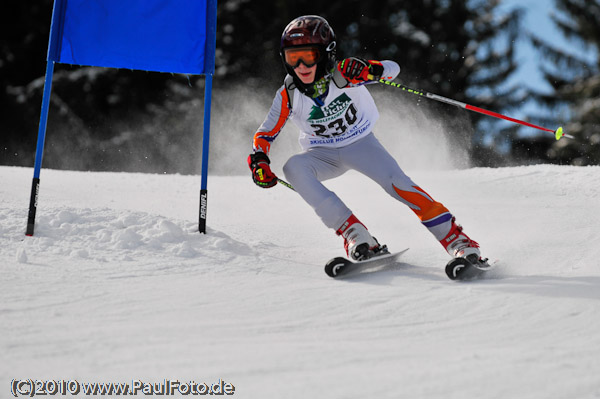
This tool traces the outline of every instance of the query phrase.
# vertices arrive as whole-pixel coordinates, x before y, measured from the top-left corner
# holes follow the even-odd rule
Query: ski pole
[[[278,183],[279,183],[288,188],[294,191],[295,191],[294,187],[289,183],[279,178],[277,178]]]
[[[549,129],[517,119],[513,118],[491,111],[487,110],[445,97],[420,90],[416,90],[399,83],[388,81],[380,78],[377,82],[401,89],[410,93],[425,97],[433,100],[453,105],[465,109],[512,122],[544,131],[553,133],[557,141],[562,137],[575,138],[571,135],[565,134],[562,127],[559,127],[555,130]],[[368,78],[372,78],[371,74]]]

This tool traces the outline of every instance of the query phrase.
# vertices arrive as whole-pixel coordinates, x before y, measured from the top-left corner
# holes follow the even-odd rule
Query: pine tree
[[[499,15],[497,11],[500,1],[430,0],[419,2],[407,0],[397,0],[383,5],[378,2],[357,2],[365,9],[359,9],[362,16],[358,23],[353,21],[345,31],[356,32],[351,38],[351,50],[360,50],[360,43],[376,58],[391,58],[399,61],[403,69],[400,79],[404,84],[484,108],[501,112],[519,104],[524,98],[514,86],[507,87],[506,82],[517,67],[515,56],[515,43],[518,37],[522,11],[516,9],[505,15]],[[468,147],[489,129],[499,130],[496,120],[476,114],[458,110],[453,106],[429,102],[424,105],[433,110],[446,124],[453,140],[462,147]],[[487,164],[489,157],[483,154],[477,143],[472,149],[471,156],[475,164]]]
[[[551,61],[552,68],[543,63],[541,67],[544,76],[554,90],[551,94],[534,93],[534,98],[540,103],[548,107],[559,115],[559,111],[567,106],[569,118],[564,130],[576,137],[573,141],[564,139],[554,143],[548,155],[550,161],[563,164],[586,165],[600,163],[600,56],[600,0],[556,0],[557,7],[561,14],[552,16],[553,22],[562,33],[575,44],[577,52],[561,50],[539,38],[532,36],[532,42],[541,52],[545,60]],[[564,122],[550,116],[549,121],[557,126]]]

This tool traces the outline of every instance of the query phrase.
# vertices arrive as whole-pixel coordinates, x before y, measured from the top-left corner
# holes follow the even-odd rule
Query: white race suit
[[[321,182],[336,177],[352,169],[364,174],[376,182],[390,195],[410,207],[439,242],[449,233],[452,223],[452,215],[441,203],[437,202],[411,180],[373,134],[373,128],[380,115],[374,101],[364,84],[351,85],[341,88],[330,81],[327,92],[315,100],[296,89],[288,91],[284,84],[278,90],[268,115],[254,136],[253,151],[269,154],[270,144],[278,135],[288,119],[292,120],[300,131],[299,143],[304,151],[291,157],[283,167],[285,178],[314,210],[326,226],[335,230],[339,229],[352,212],[336,194],[325,187]],[[387,80],[393,80],[401,69],[394,61],[382,61],[384,68],[383,78]],[[288,99],[288,93],[294,96],[292,100],[293,110]]]

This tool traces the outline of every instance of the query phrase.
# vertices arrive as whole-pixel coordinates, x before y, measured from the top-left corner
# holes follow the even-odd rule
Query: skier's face
[[[299,79],[305,84],[310,84],[314,82],[317,66],[318,65],[314,65],[308,68],[304,63],[300,62],[298,66],[294,70]]]

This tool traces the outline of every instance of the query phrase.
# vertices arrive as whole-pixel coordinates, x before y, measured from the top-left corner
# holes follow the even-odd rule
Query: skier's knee
[[[283,169],[283,171],[284,175],[287,180],[291,180],[292,176],[293,165],[292,158],[291,158],[284,164]]]
[[[302,174],[304,169],[305,169],[305,165],[300,156],[294,155],[284,164],[283,168],[283,172],[285,177],[288,181],[293,182],[298,176]]]

